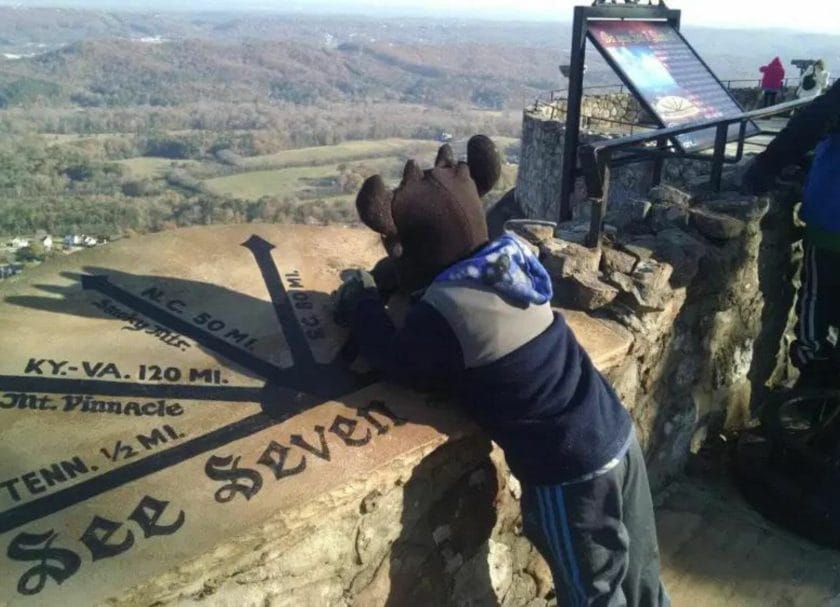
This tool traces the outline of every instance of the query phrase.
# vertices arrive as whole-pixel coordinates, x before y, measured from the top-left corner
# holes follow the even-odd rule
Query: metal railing
[[[761,78],[751,78],[747,79],[729,79],[720,81],[728,90],[751,89],[757,89],[761,88]],[[584,87],[584,95],[591,93],[597,94],[610,93],[614,93],[621,94],[625,92],[629,92],[626,86],[620,83],[615,84],[597,85]],[[553,89],[541,95],[537,100],[544,103],[565,100],[569,89]],[[783,82],[783,89],[793,89],[798,88],[801,81],[801,77],[786,77]],[[829,79],[827,86],[831,86],[837,79],[836,76]]]
[[[761,88],[762,78],[758,77],[757,78],[743,79],[734,79],[722,80],[721,83],[728,89]],[[783,80],[782,88],[794,88],[798,87],[801,80],[801,77],[788,77]]]
[[[610,130],[608,134],[614,134],[622,131],[632,134],[639,132],[648,132],[653,129],[657,128],[655,124],[640,122],[631,122],[614,118],[607,118],[589,115],[583,115],[581,118],[581,128],[594,128],[598,124],[604,124],[611,127],[618,127]],[[541,111],[551,120],[561,121],[565,120],[566,112],[566,108],[556,104],[537,100],[529,109],[534,112]]]
[[[562,103],[566,101],[567,89],[555,89],[542,94],[536,98],[531,108],[532,111],[545,111],[550,120],[565,120],[566,110]],[[634,135],[637,131],[648,132],[656,126],[640,122],[631,122],[614,118],[607,118],[588,115],[581,115],[581,124],[583,128],[589,128],[596,124],[602,124],[622,127],[620,128]],[[631,93],[624,84],[608,84],[585,87],[584,95],[602,95]],[[740,88],[760,88],[760,79],[733,79],[722,81],[728,90],[736,90]],[[784,81],[784,87],[788,89],[794,86],[798,86],[799,78],[789,78]]]
[[[601,123],[619,128],[611,130],[608,135],[615,135],[621,129],[626,130],[631,136],[637,132],[650,132],[658,127],[654,124],[648,124],[637,122],[631,122],[610,118],[605,118],[583,115],[581,118],[581,128],[594,128],[594,124]]]
[[[588,86],[584,88],[584,94],[622,94],[629,91],[625,85],[621,83],[612,84]],[[549,102],[562,101],[567,98],[568,89],[553,89],[545,93],[541,94],[538,100],[543,101],[544,99]]]
[[[715,192],[720,190],[724,164],[737,164],[743,157],[747,129],[752,121],[787,113],[810,103],[812,99],[800,99],[769,107],[730,116],[637,134],[617,139],[581,145],[578,149],[580,167],[575,175],[584,177],[588,199],[591,205],[591,221],[587,244],[592,248],[600,243],[603,219],[609,196],[611,170],[616,167],[646,161],[654,161],[652,186],[658,185],[661,181],[664,162],[668,158],[706,161],[711,164],[710,186]],[[711,154],[681,152],[669,144],[669,140],[679,136],[707,129],[715,129],[715,143]],[[736,156],[726,157],[726,149],[731,125],[739,125]],[[749,136],[775,133],[760,131]]]

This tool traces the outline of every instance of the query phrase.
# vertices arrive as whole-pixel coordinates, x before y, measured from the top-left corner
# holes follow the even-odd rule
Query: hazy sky
[[[560,21],[570,21],[573,6],[592,3],[585,0],[0,0],[0,4],[24,6],[71,6],[114,10],[121,8],[132,10],[219,10],[256,9],[281,11],[361,13],[388,16],[410,15],[415,16],[464,17],[525,20],[544,19]],[[669,7],[683,9],[684,25],[704,25],[752,28],[780,27],[805,31],[814,31],[840,35],[840,0],[668,0]]]
[[[688,25],[723,25],[737,27],[777,27],[840,34],[840,2],[836,0],[802,0],[795,2],[788,0],[669,0],[668,7],[682,9],[684,22]],[[572,6],[590,4],[579,0],[421,0],[334,0],[331,4],[338,8],[381,5],[393,10],[398,7],[413,9],[419,7],[438,12],[442,16],[448,13],[463,16],[468,13],[478,16],[483,15],[493,18],[552,18],[558,20],[570,19]]]

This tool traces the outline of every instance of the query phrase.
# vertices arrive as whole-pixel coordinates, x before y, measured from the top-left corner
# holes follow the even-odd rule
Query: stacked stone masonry
[[[565,135],[564,125],[553,115],[541,109],[534,112],[526,112],[523,119],[521,156],[516,188],[516,201],[526,217],[538,219],[557,220],[560,210],[561,172]],[[646,193],[652,181],[653,162],[644,162],[617,168],[612,171],[610,193],[608,207],[622,207]],[[679,187],[694,188],[708,181],[709,164],[701,160],[666,160],[663,170],[663,182]],[[573,216],[585,219],[589,214],[589,205],[582,179],[578,180],[572,198]],[[602,140],[611,137],[595,131],[583,131],[581,137],[583,143]]]
[[[456,605],[544,606],[552,588],[547,568],[521,534],[517,501],[521,492],[498,451],[440,395],[416,393],[376,381],[312,398],[261,382],[254,362],[294,359],[275,316],[266,267],[280,268],[303,317],[324,326],[324,337],[315,332],[318,360],[335,361],[347,335],[332,327],[328,297],[346,266],[370,267],[382,256],[380,240],[371,231],[329,227],[246,224],[196,227],[123,240],[105,247],[55,259],[4,285],[0,314],[0,341],[8,354],[0,359],[0,407],[6,427],[0,484],[2,540],[0,605],[293,605],[297,606]],[[265,346],[254,350],[266,359],[240,357],[229,349],[217,357],[210,354],[206,334],[180,322],[185,337],[177,348],[158,339],[158,329],[136,330],[142,314],[157,323],[176,323],[174,313],[192,310],[188,318],[222,317],[240,333],[259,330]],[[601,369],[620,364],[632,344],[632,334],[618,325],[569,309],[566,319]],[[152,360],[171,372],[190,372],[196,383],[162,385],[135,381]],[[320,363],[318,385],[305,384],[303,390],[327,389],[347,362]],[[151,413],[112,395],[113,390],[126,394],[161,395]],[[61,479],[58,460],[72,452],[76,475]],[[203,385],[204,369],[218,372],[216,385]],[[42,347],[62,355],[60,360],[37,355]],[[75,394],[74,389],[107,391],[103,396]],[[160,426],[166,401],[173,418]],[[115,381],[92,381],[97,369]],[[24,381],[32,393],[14,393]],[[400,301],[389,302],[397,319]],[[44,291],[64,298],[42,298]]]
[[[566,101],[561,99],[548,104],[539,104],[525,110],[523,117],[520,164],[516,187],[516,199],[525,216],[537,219],[557,220],[559,213],[562,157],[565,138],[565,119]],[[582,101],[581,143],[621,137],[635,131],[653,126],[652,120],[630,93],[614,93],[610,94],[585,96]],[[608,207],[623,206],[634,199],[645,195],[651,184],[653,172],[653,162],[632,164],[612,170]],[[708,181],[711,166],[705,161],[673,159],[664,163],[662,182],[693,191]],[[589,209],[582,181],[578,181],[572,201],[575,217],[587,218]],[[758,102],[760,90],[753,88],[731,90],[744,109],[753,109]]]
[[[710,431],[741,428],[749,419],[751,406],[770,378],[781,373],[779,352],[792,297],[790,290],[791,201],[741,196],[735,192],[695,196],[670,186],[661,186],[607,214],[603,245],[595,250],[581,246],[589,223],[560,224],[554,236],[523,223],[511,227],[540,250],[542,260],[553,276],[557,305],[587,310],[590,315],[616,321],[633,334],[633,345],[626,359],[606,373],[633,414],[643,442],[652,456],[651,474],[657,486],[683,466],[690,451],[696,451]]]

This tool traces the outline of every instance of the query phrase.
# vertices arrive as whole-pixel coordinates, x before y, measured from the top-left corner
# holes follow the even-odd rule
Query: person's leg
[[[771,92],[768,90],[764,90],[764,92],[762,100],[762,108],[766,108],[770,105],[769,101]]]
[[[797,323],[795,328],[796,338],[791,347],[791,360],[802,374],[800,386],[822,385],[823,376],[830,371],[832,355],[835,347],[831,340],[831,325],[837,314],[838,299],[837,293],[838,287],[837,264],[840,259],[840,255],[823,250],[806,242],[804,259],[801,274],[801,285],[797,300]]]
[[[671,603],[660,578],[660,560],[653,506],[643,453],[637,439],[634,437],[627,455],[627,463],[623,487],[623,521],[630,537],[628,570],[623,584],[623,588],[628,605],[645,606],[651,605],[665,607]]]
[[[523,518],[523,532],[543,557],[551,570],[558,607],[569,605],[576,606],[583,604],[573,576],[566,564],[566,554],[563,542],[556,542],[555,523],[549,516],[549,512],[553,512],[553,508],[546,507],[545,498],[546,490],[554,486],[539,486],[523,484],[523,492],[521,500],[521,506]]]
[[[658,554],[649,489],[646,503],[641,486],[647,482],[643,462],[636,461],[640,456],[631,445],[631,450],[615,468],[591,480],[565,485],[539,486],[523,486],[523,525],[525,533],[545,558],[552,570],[559,606],[624,607],[667,607],[669,602],[659,582],[658,569]]]
[[[823,251],[824,265],[832,270],[825,278],[823,293],[819,296],[823,298],[827,316],[828,331],[826,337],[826,342],[829,347],[830,368],[829,373],[832,387],[840,389],[840,252],[828,251]]]
[[[620,479],[611,474],[609,478],[599,478],[579,485],[571,496],[563,485],[533,486],[523,487],[523,525],[525,534],[543,555],[552,570],[558,607],[623,607],[627,605],[621,585],[627,570],[629,539],[620,517],[621,499]]]

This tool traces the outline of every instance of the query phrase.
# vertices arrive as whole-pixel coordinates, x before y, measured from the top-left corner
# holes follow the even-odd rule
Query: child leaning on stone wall
[[[652,504],[643,456],[630,417],[559,314],[551,310],[552,288],[550,277],[527,246],[508,234],[490,242],[480,197],[492,188],[500,174],[500,161],[494,144],[487,137],[475,136],[468,143],[468,163],[456,163],[449,145],[441,148],[433,169],[421,171],[412,160],[406,164],[401,185],[391,193],[378,175],[366,180],[358,196],[357,207],[362,221],[380,235],[396,270],[401,290],[415,294],[403,328],[397,329],[389,318],[373,276],[363,271],[342,285],[336,295],[336,319],[350,327],[363,355],[390,379],[415,385],[441,384],[453,392],[465,409],[504,451],[510,468],[523,485],[522,507],[524,532],[551,566],[559,605],[603,605],[662,606],[670,603],[659,577],[659,557]]]

